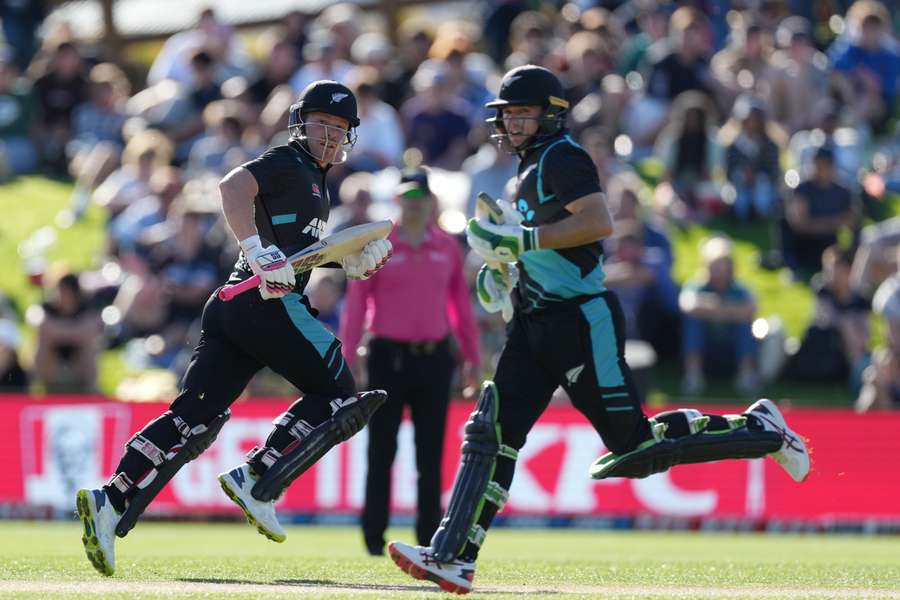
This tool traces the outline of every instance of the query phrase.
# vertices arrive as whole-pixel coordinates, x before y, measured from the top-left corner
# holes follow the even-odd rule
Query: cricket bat
[[[484,192],[478,192],[476,199],[476,216],[479,218],[488,218],[493,224],[503,224],[505,220],[504,215],[501,209],[494,198]],[[510,276],[508,264],[499,262],[488,261],[487,265],[489,269],[500,272],[503,280],[508,288],[510,284]],[[513,314],[513,307],[508,294],[501,310],[501,315],[505,322],[511,321]]]
[[[309,271],[318,266],[333,262],[338,262],[345,257],[360,252],[368,242],[379,239],[385,239],[391,231],[393,224],[389,219],[381,221],[354,226],[333,234],[301,250],[286,259],[297,274]],[[259,275],[253,275],[247,279],[235,284],[223,286],[218,293],[218,297],[224,301],[229,301],[236,296],[259,286],[260,280]]]

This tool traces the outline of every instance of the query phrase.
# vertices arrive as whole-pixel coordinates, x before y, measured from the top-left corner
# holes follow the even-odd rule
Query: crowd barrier
[[[734,461],[684,466],[641,480],[613,479],[595,482],[586,475],[589,464],[605,450],[591,426],[569,405],[551,406],[530,434],[520,454],[509,502],[502,514],[508,519],[531,518],[582,520],[623,518],[683,522],[699,519],[752,522],[861,523],[900,523],[900,480],[896,466],[900,450],[900,413],[856,414],[848,410],[792,409],[784,412],[792,427],[809,438],[814,464],[807,482],[797,484],[772,460]],[[164,404],[129,404],[82,397],[55,397],[36,400],[21,396],[0,396],[0,456],[4,457],[4,476],[0,478],[0,506],[65,511],[71,508],[76,488],[98,485],[109,477],[127,440],[136,429],[166,409]],[[215,475],[241,462],[246,452],[266,437],[273,419],[290,404],[285,400],[255,400],[234,405],[233,415],[210,450],[182,470],[147,511],[165,516],[230,515],[237,512],[218,487]],[[367,438],[365,430],[344,445],[334,449],[287,491],[279,502],[279,512],[301,515],[345,515],[358,513],[364,498]],[[392,511],[401,514],[414,511],[416,474],[411,423],[405,422],[400,430],[398,450],[393,475]],[[461,401],[450,406],[443,469],[444,501],[451,487],[458,460],[462,426],[472,406]],[[733,406],[717,412],[735,411]]]

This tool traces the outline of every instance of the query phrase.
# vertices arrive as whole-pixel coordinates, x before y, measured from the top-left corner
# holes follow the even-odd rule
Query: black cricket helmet
[[[349,153],[356,141],[356,133],[355,129],[360,123],[357,110],[357,102],[354,94],[348,87],[336,81],[328,80],[319,80],[308,85],[300,95],[298,100],[290,107],[288,127],[291,138],[300,141],[303,148],[312,155],[308,143],[305,119],[308,114],[316,112],[337,116],[347,120],[349,124],[342,146],[342,157],[333,163],[345,162]],[[327,129],[334,126],[321,125]],[[323,157],[313,157],[321,161]]]
[[[508,151],[521,152],[541,142],[543,138],[556,134],[564,127],[566,114],[569,108],[569,103],[566,99],[563,87],[559,79],[548,69],[535,65],[524,65],[510,70],[502,79],[498,98],[486,104],[486,108],[494,108],[497,112],[495,116],[486,120],[493,130],[492,138]],[[538,106],[543,108],[543,114],[538,118],[539,124],[537,132],[525,143],[517,148],[512,147],[502,120],[502,110],[509,106]]]

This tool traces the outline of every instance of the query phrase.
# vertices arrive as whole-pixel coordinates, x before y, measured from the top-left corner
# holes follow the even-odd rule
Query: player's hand
[[[265,300],[283,297],[292,291],[295,284],[295,275],[293,269],[280,249],[273,245],[262,247],[259,236],[255,235],[240,242],[241,248],[252,271],[261,278],[259,288],[261,297]]]
[[[384,266],[392,255],[392,247],[391,242],[385,239],[369,241],[361,252],[342,258],[341,264],[348,279],[361,280],[367,279]]]
[[[518,270],[514,264],[508,265],[509,277],[508,282],[499,269],[493,269],[484,264],[479,271],[476,278],[476,291],[480,303],[485,310],[490,313],[494,313],[505,310],[512,315],[512,308],[510,294],[517,284],[519,275]]]
[[[516,262],[521,254],[525,252],[538,249],[538,240],[537,229],[512,223],[496,225],[486,218],[470,219],[466,231],[468,245],[487,262],[500,262],[509,263]]]
[[[503,215],[503,222],[507,224],[513,224],[518,225],[522,223],[524,219],[523,214],[517,210],[511,203],[503,199],[496,200],[496,204],[500,209]]]

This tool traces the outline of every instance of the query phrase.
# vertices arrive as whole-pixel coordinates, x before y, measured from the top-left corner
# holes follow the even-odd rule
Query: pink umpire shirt
[[[475,365],[480,364],[478,332],[472,309],[469,287],[465,279],[463,268],[463,255],[459,242],[436,226],[430,226],[420,247],[416,248],[400,238],[395,228],[388,237],[393,246],[393,256],[377,274],[366,281],[349,281],[340,327],[340,338],[343,343],[343,353],[348,364],[354,364],[357,350],[363,334],[365,321],[374,336],[402,342],[440,341],[453,330],[466,362]]]

